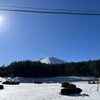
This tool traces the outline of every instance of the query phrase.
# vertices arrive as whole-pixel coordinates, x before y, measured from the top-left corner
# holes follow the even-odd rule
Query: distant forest
[[[15,61],[8,65],[7,66],[3,65],[0,68],[0,76],[4,77],[5,76],[11,76],[26,77],[48,77],[63,76],[92,76],[99,77],[100,75],[100,60],[87,61],[79,62],[68,62],[64,64],[55,64],[57,65],[50,64],[52,65],[48,64],[45,64],[38,62],[27,60],[25,61],[19,61],[17,62]]]

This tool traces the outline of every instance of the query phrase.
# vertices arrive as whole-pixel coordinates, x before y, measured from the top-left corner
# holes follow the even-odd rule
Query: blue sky
[[[0,28],[0,65],[6,64],[10,64],[12,61],[27,60],[37,60],[44,57],[53,56],[69,62],[72,61],[84,61],[91,60],[100,59],[100,44],[99,46],[100,40],[100,16],[89,16],[69,15],[59,15],[28,13],[12,12],[0,11],[0,16],[3,16],[4,20],[5,21],[1,23],[4,23],[3,28]],[[69,10],[95,11],[100,11],[100,1],[90,0],[0,0],[0,7],[3,6],[23,6],[41,8],[64,9]]]

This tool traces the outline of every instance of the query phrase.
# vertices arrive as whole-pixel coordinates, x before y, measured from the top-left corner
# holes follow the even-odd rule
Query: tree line
[[[87,61],[77,62],[68,62],[64,64],[45,64],[37,61],[37,62],[35,61],[28,60],[24,61],[15,61],[10,64],[5,66],[6,65],[2,65],[0,68],[0,76],[2,77],[7,76],[11,76],[26,77],[48,77],[63,76],[92,76],[99,77],[100,75],[100,60]]]

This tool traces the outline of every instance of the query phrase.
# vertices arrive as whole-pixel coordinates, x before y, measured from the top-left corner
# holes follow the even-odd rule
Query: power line
[[[29,7],[25,7],[11,6],[7,6],[10,7],[14,7],[12,8],[6,8],[6,6],[1,6],[4,8],[0,8],[1,11],[8,11],[17,12],[21,12],[34,13],[39,13],[52,14],[65,14],[78,15],[87,15],[96,16],[100,16],[100,12],[92,11],[87,11],[73,10],[68,10],[60,9],[56,9],[42,8],[37,8]],[[21,8],[30,8],[28,9],[19,9]],[[18,9],[15,9],[16,8]],[[30,10],[31,9],[33,10]],[[34,9],[35,9],[35,10],[34,11]],[[56,11],[57,10],[59,11]]]
[[[83,11],[79,10],[71,10],[59,9],[46,8],[42,8],[32,7],[18,6],[0,6],[0,7],[7,8],[16,8],[20,9],[18,8],[25,9],[29,9],[42,10],[47,10],[51,11],[49,10],[54,11],[70,11],[73,12],[71,11],[78,12],[89,12],[93,13],[97,11],[85,11],[81,10]],[[100,13],[100,12],[99,11],[99,13]]]

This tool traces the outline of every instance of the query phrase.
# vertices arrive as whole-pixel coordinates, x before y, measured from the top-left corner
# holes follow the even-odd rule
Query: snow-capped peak
[[[43,58],[39,60],[41,63],[52,64],[61,64],[66,63],[66,62],[57,58],[53,57],[49,57],[47,58]]]

